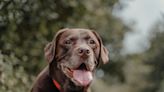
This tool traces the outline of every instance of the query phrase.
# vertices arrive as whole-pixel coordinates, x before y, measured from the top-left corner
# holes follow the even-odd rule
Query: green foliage
[[[60,29],[66,27],[73,27],[90,28],[95,30],[99,32],[103,38],[103,39],[106,44],[110,42],[111,44],[107,47],[111,47],[113,49],[111,53],[118,53],[121,48],[121,42],[123,37],[124,31],[126,27],[121,23],[119,19],[114,18],[112,15],[112,7],[116,2],[118,0],[109,0],[111,1],[99,0],[0,0],[0,38],[1,62],[1,66],[3,66],[0,71],[1,72],[0,77],[3,80],[0,83],[4,86],[1,86],[0,90],[2,89],[3,92],[10,91],[20,92],[17,90],[28,90],[32,84],[33,78],[32,76],[36,76],[46,64],[44,57],[44,52],[43,50],[45,45],[50,41],[51,41],[55,33]]]
[[[4,54],[0,53],[0,86],[1,84],[0,88],[0,92],[28,92],[26,91],[30,89],[27,88],[30,88],[32,80],[31,80],[33,77],[27,74],[25,70],[23,69],[25,68],[18,63],[20,62],[18,58],[16,58],[14,54],[6,55],[2,55]]]
[[[123,56],[119,53],[122,48],[122,42],[125,32],[130,29],[122,23],[120,19],[115,18],[112,14],[112,9],[115,3],[116,4],[118,0],[1,0],[0,3],[0,68],[0,92],[27,92],[30,88],[36,76],[47,63],[45,62],[43,49],[46,44],[51,41],[54,35],[59,29],[67,27],[73,27],[88,28],[92,29],[96,31],[100,34],[104,41],[106,46],[110,52],[110,63],[99,68],[104,69],[105,75],[102,79],[97,79],[92,86],[92,90],[95,92],[99,92],[102,90],[105,92],[121,92],[163,92],[164,79],[163,60],[164,49],[163,46],[163,26],[163,21],[160,25],[155,25],[154,30],[159,30],[159,32],[152,33],[151,44],[150,49],[144,53],[140,54]]]
[[[148,76],[149,82],[150,80],[153,84],[153,87],[150,87],[145,90],[148,90],[150,92],[151,89],[151,92],[155,91],[153,90],[158,90],[158,92],[163,92],[163,88],[164,88],[163,84],[164,82],[163,83],[164,79],[164,64],[163,60],[164,62],[164,56],[163,58],[164,52],[164,36],[163,38],[164,34],[164,29],[162,28],[164,24],[163,20],[162,22],[158,22],[152,30],[156,30],[151,33],[155,35],[152,35],[151,43],[151,47],[150,48],[146,53],[147,57],[148,57],[144,62],[148,65],[149,65],[153,68],[151,73],[150,74],[149,78]]]

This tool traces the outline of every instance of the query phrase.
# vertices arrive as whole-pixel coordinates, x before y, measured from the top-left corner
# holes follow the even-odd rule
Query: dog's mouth
[[[79,86],[86,86],[90,84],[93,79],[92,71],[88,70],[85,64],[83,62],[82,64],[78,66],[78,67],[74,69],[69,69],[71,68],[65,67],[64,71],[65,69],[65,75],[66,73],[67,77],[71,78],[74,83]]]

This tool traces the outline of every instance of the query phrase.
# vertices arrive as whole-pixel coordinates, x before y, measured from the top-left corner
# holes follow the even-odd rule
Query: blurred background
[[[30,90],[31,86],[37,75],[48,63],[45,61],[43,49],[46,44],[51,41],[54,35],[59,29],[67,27],[72,28],[76,27],[94,29],[100,34],[103,39],[103,41],[110,52],[110,61],[108,64],[100,66],[96,73],[96,77],[92,85],[92,91],[95,92],[158,92],[164,92],[164,0],[0,0],[0,92],[27,92]]]

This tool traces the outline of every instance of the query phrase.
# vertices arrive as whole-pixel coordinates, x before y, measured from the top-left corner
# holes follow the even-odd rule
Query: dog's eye
[[[95,44],[95,41],[94,40],[90,40],[89,43],[91,44]]]
[[[67,40],[63,43],[67,44],[71,44],[71,40]]]

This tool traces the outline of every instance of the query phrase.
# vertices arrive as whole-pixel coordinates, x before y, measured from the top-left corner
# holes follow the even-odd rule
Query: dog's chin
[[[85,65],[80,65],[79,67],[74,69],[70,69],[69,67],[64,66],[62,70],[63,70],[64,74],[69,78],[70,78],[73,83],[77,86],[83,86],[81,87],[89,86],[91,83],[93,79],[93,72],[89,70],[86,69]]]

